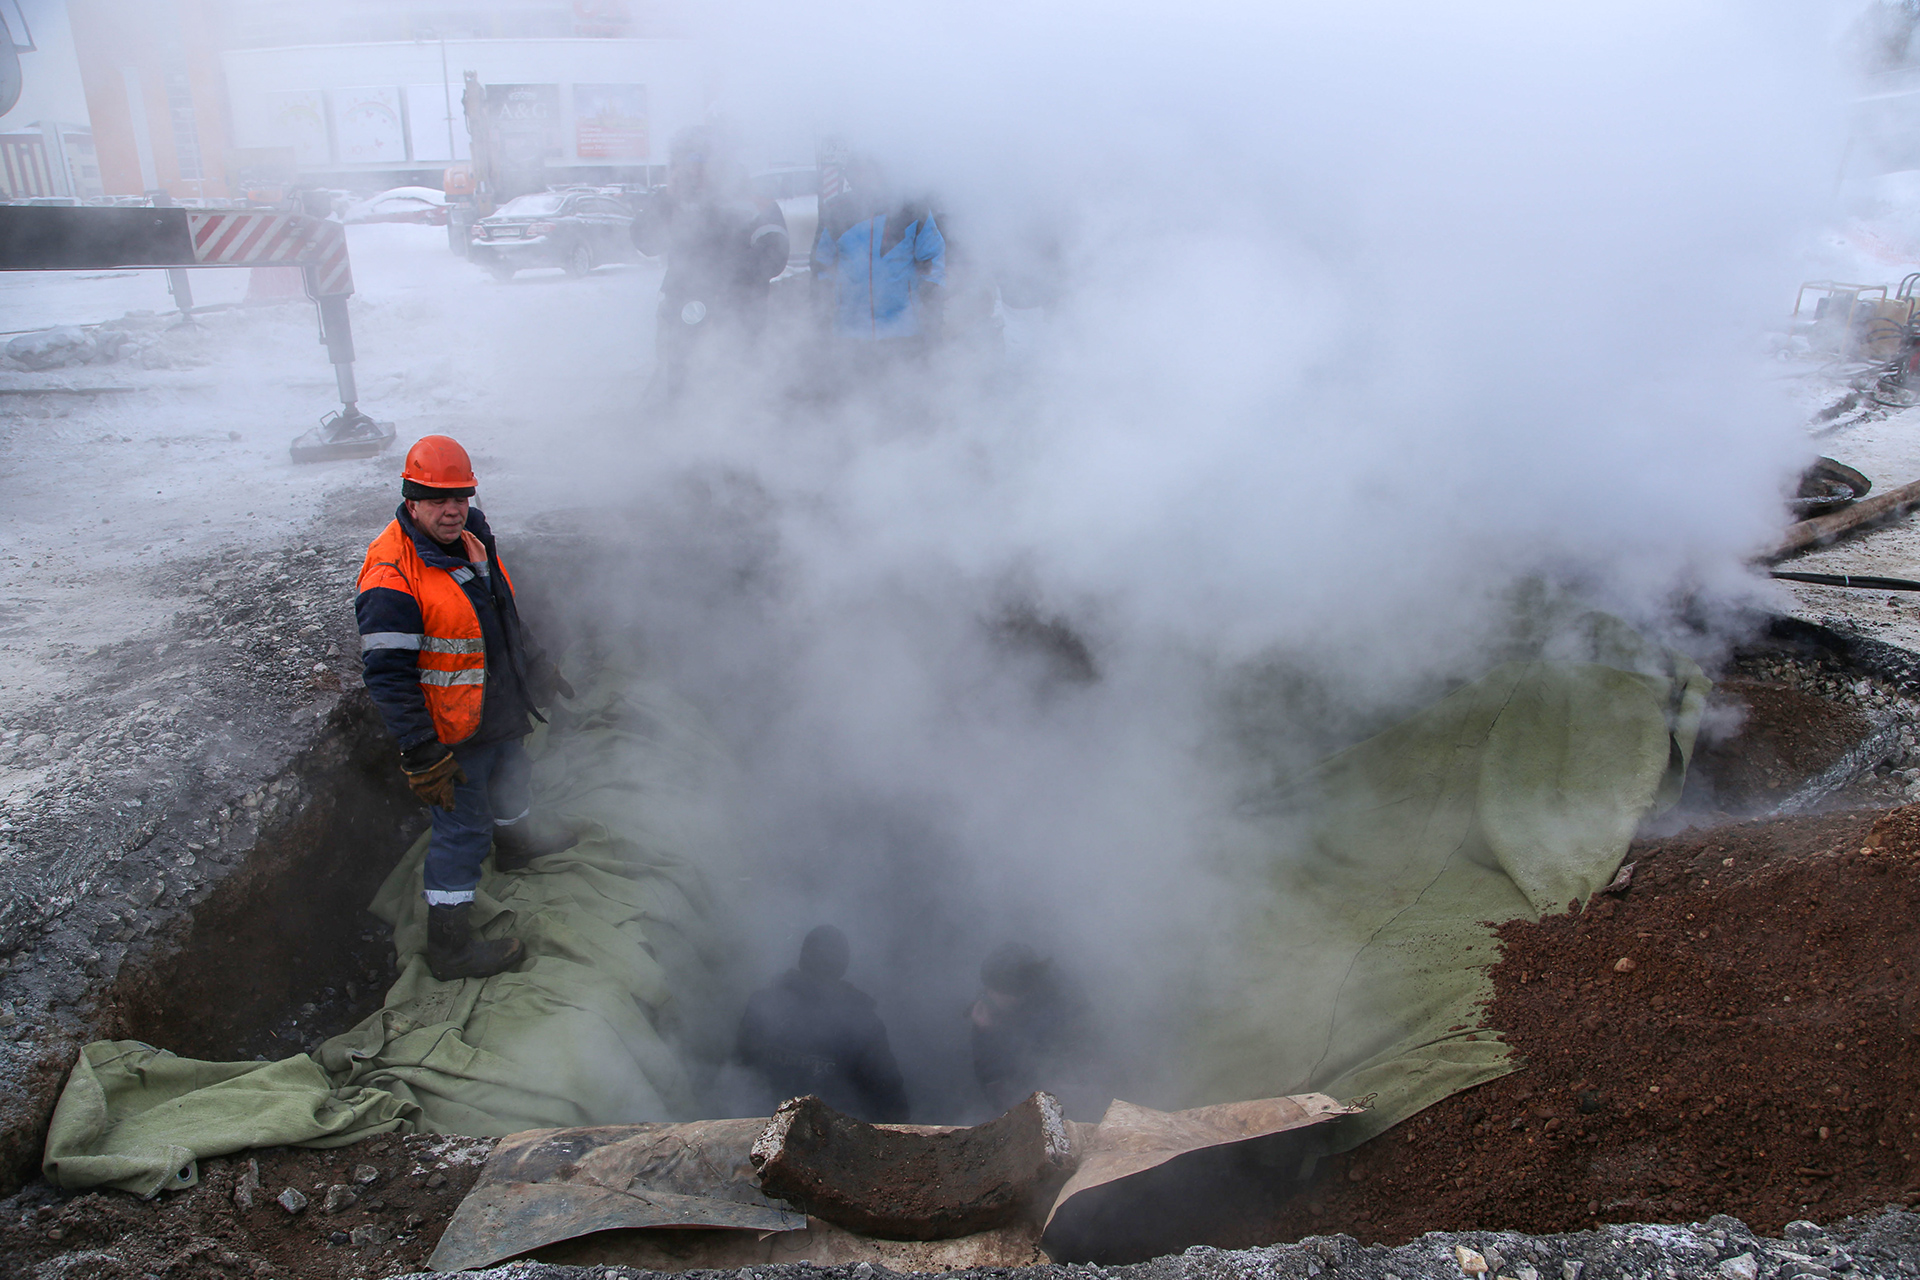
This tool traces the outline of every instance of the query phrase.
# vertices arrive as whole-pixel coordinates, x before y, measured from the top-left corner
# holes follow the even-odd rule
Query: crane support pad
[[[305,268],[307,291],[314,298],[345,295],[354,291],[343,226],[332,221],[273,211],[218,211],[178,208],[129,208],[0,206],[0,270],[87,270],[138,267],[287,266]]]

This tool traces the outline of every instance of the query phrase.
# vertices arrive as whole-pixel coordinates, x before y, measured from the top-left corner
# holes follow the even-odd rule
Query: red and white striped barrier
[[[183,314],[192,314],[187,267],[247,267],[283,277],[297,269],[320,314],[321,337],[335,370],[342,408],[296,439],[290,453],[295,462],[374,456],[391,445],[396,434],[392,423],[377,423],[358,408],[347,300],[353,289],[344,228],[338,222],[287,213],[211,211],[176,207],[67,207],[0,204],[0,271],[166,268]]]
[[[188,211],[188,220],[196,264],[204,266],[296,266],[306,268],[307,293],[315,299],[354,292],[343,225],[328,220],[277,212]]]

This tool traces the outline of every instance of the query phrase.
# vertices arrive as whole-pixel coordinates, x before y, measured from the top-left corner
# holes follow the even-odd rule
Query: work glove
[[[528,669],[528,693],[537,709],[543,710],[552,704],[556,694],[569,700],[575,698],[575,690],[560,672],[556,664],[543,653],[530,661]]]
[[[423,803],[452,811],[455,807],[455,787],[469,780],[448,746],[436,740],[418,745],[402,753],[401,762],[410,787]]]

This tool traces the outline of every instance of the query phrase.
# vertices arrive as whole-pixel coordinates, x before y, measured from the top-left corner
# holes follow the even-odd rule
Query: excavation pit
[[[375,891],[427,820],[398,773],[394,748],[369,700],[359,691],[343,700],[316,740],[268,789],[283,798],[288,818],[262,831],[250,854],[144,958],[131,958],[105,996],[110,1028],[105,1038],[140,1040],[186,1057],[215,1061],[274,1059],[310,1049],[375,1010],[396,975],[389,929],[366,910]]]
[[[1898,750],[1832,789],[1822,805],[1878,804],[1883,811],[1729,822],[1728,790],[1697,796],[1714,826],[1642,840],[1628,857],[1639,865],[1631,887],[1578,915],[1509,928],[1490,1023],[1532,1059],[1532,1067],[1449,1099],[1358,1151],[1318,1163],[1304,1192],[1275,1200],[1266,1183],[1295,1184],[1302,1163],[1236,1157],[1226,1182],[1195,1197],[1195,1204],[1232,1205],[1187,1242],[1234,1246],[1340,1231],[1391,1243],[1434,1229],[1569,1230],[1605,1221],[1677,1220],[1726,1211],[1770,1231],[1792,1218],[1828,1218],[1911,1196],[1911,1142],[1892,1132],[1893,1108],[1869,1080],[1848,1078],[1836,1115],[1874,1114],[1879,1125],[1859,1147],[1845,1124],[1803,1124],[1762,1148],[1775,1082],[1756,1069],[1747,1095],[1725,1102],[1698,1099],[1659,1080],[1706,1073],[1700,1062],[1659,1062],[1661,1024],[1757,1016],[1687,1008],[1687,987],[1726,992],[1690,978],[1663,980],[1658,956],[1612,976],[1579,977],[1572,996],[1583,1010],[1600,998],[1578,986],[1590,981],[1607,997],[1602,1026],[1564,1043],[1531,1044],[1519,1026],[1558,1015],[1523,1002],[1566,989],[1556,966],[1581,970],[1642,944],[1640,921],[1659,918],[1669,952],[1686,945],[1677,923],[1706,900],[1761,929],[1767,902],[1794,901],[1808,917],[1827,907],[1884,910],[1890,923],[1917,905],[1879,895],[1920,855],[1920,824],[1883,814],[1899,798]],[[345,1029],[377,1006],[392,973],[389,935],[364,907],[424,821],[393,767],[391,747],[369,705],[357,695],[342,699],[310,746],[278,777],[285,821],[263,822],[255,846],[204,900],[180,912],[173,929],[134,954],[106,993],[112,1020],[103,1031],[212,1060],[285,1057]],[[389,1136],[338,1151],[279,1148],[203,1162],[203,1187],[148,1203],[112,1191],[66,1196],[39,1184],[15,1199],[5,1246],[30,1259],[108,1248],[131,1233],[153,1259],[212,1239],[220,1245],[177,1275],[224,1275],[257,1261],[275,1274],[315,1278],[421,1266],[491,1142]],[[1881,653],[1835,634],[1788,627],[1775,641],[1740,654],[1729,674],[1782,705],[1813,698],[1821,716],[1845,693],[1838,736],[1906,710],[1876,701],[1914,687],[1900,651]],[[1698,1138],[1709,1177],[1685,1178],[1632,1152],[1724,1125],[1737,1104],[1749,1124],[1720,1147]],[[1877,1052],[1901,1054],[1899,988],[1920,962],[1901,953],[1889,981],[1848,995],[1851,1018],[1873,1001],[1895,1001]],[[1597,1092],[1611,1108],[1630,1093],[1633,1107],[1616,1154],[1585,1107]],[[1552,1134],[1578,1159],[1615,1159],[1585,1181],[1540,1160]],[[1796,987],[1749,987],[1798,1003],[1807,982],[1835,989],[1852,979],[1833,969]],[[1089,1254],[1114,1263],[1148,1257],[1145,1242],[1120,1241]],[[1487,1194],[1504,1184],[1556,1186],[1554,1201]],[[1849,1177],[1829,1156],[1864,1151],[1882,1163]],[[1462,1152],[1502,1171],[1459,1186]],[[1741,874],[1722,883],[1701,858],[1735,856]],[[1712,1030],[1686,1033],[1687,1052],[1719,1053]],[[292,1215],[273,1199],[290,1186],[310,1202]],[[1771,790],[1795,787],[1833,763],[1825,758]],[[352,1181],[361,1164],[377,1169],[378,1195]],[[326,1191],[341,1185],[355,1195],[328,1214]],[[1661,1069],[1643,1083],[1630,1063],[1636,1053]],[[1744,793],[1765,802],[1765,771]],[[1566,1079],[1540,1080],[1564,1056]],[[1777,1156],[1729,1160],[1733,1148]],[[1887,1086],[1911,1096],[1913,1082],[1898,1077]],[[1177,1177],[1167,1196],[1194,1191]],[[1582,1038],[1620,1053],[1587,1052]],[[1724,754],[1741,759],[1737,734]]]

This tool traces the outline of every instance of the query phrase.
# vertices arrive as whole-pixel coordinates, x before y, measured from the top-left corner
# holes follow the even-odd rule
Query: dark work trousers
[[[451,811],[437,806],[431,808],[432,833],[424,869],[424,888],[430,905],[449,905],[471,901],[497,827],[510,826],[526,817],[530,801],[531,761],[518,738],[476,746],[454,746],[453,753],[467,779],[455,787],[455,807]]]
[[[744,299],[730,298],[715,304],[702,300],[661,300],[656,315],[655,342],[655,370],[645,395],[656,404],[674,404],[698,385],[731,386],[758,370],[754,352],[767,315],[765,297]]]

